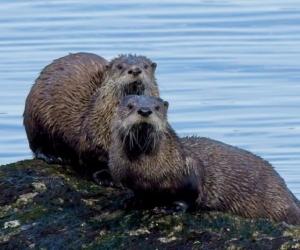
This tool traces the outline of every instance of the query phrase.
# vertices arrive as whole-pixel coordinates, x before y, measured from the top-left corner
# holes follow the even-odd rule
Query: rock
[[[17,220],[12,220],[14,221],[9,221],[4,223],[4,229],[10,228],[14,228],[20,226],[20,222]]]
[[[39,194],[36,192],[31,192],[29,193],[23,194],[19,196],[18,200],[16,202],[19,204],[26,204],[32,201],[35,196]]]
[[[155,209],[124,209],[124,201],[132,195],[129,191],[118,189],[101,187],[76,175],[71,168],[57,165],[50,165],[38,160],[28,160],[0,167],[0,249],[79,249],[83,248],[92,249],[299,249],[300,243],[300,227],[292,226],[285,223],[273,223],[265,219],[251,220],[216,212],[174,212]]]
[[[45,191],[47,189],[45,184],[42,182],[33,182],[32,185],[35,189],[36,191],[41,192]]]

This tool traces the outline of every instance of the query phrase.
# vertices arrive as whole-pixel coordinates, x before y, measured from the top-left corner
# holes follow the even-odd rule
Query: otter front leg
[[[107,152],[101,149],[96,148],[92,148],[94,149],[82,150],[82,148],[79,157],[79,165],[78,169],[79,173],[85,176],[94,181],[99,185],[108,186],[113,186],[113,182],[108,167],[108,156]]]
[[[195,159],[191,157],[187,157],[186,160],[186,167],[189,173],[188,177],[187,178],[187,183],[193,192],[196,192],[197,196],[194,206],[195,205],[198,207],[205,207],[206,203],[206,200],[203,189],[204,189],[204,164],[199,160]]]

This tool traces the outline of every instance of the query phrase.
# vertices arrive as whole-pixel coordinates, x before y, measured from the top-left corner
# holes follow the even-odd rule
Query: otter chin
[[[135,160],[143,154],[149,154],[156,150],[157,140],[159,140],[159,132],[157,131],[155,126],[150,123],[144,122],[139,123],[131,126],[126,130],[120,130],[119,135],[123,143],[124,151],[126,152],[127,156],[130,160]]]
[[[123,185],[133,190],[136,196],[146,203],[150,201],[181,201],[196,205],[199,209],[223,211],[249,218],[266,218],[276,221],[284,221],[291,224],[300,224],[300,212],[299,201],[289,190],[284,181],[267,161],[245,150],[222,143],[208,138],[194,137],[179,138],[167,121],[167,103],[159,98],[147,96],[126,96],[119,104],[112,122],[112,137],[109,152],[109,166],[112,177],[115,182]]]
[[[123,94],[123,96],[132,95],[144,95],[145,89],[145,85],[142,80],[135,80],[137,81],[129,82],[131,83],[125,85],[122,90]]]

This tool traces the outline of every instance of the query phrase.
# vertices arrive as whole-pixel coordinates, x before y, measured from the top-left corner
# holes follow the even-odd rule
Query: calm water
[[[31,157],[22,123],[22,115],[26,95],[41,69],[55,58],[63,56],[70,52],[86,51],[96,53],[108,59],[122,53],[134,53],[147,55],[158,63],[157,79],[160,85],[162,97],[170,101],[170,121],[180,135],[189,135],[194,134],[209,137],[247,149],[269,160],[284,178],[294,193],[300,198],[300,5],[300,1],[257,1],[210,1],[159,1],[155,0],[139,1],[82,1],[70,0],[48,1],[23,1],[1,0],[0,10],[0,165]]]

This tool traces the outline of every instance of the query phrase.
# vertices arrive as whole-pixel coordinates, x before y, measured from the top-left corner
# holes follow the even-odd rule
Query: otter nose
[[[134,74],[132,75],[137,76],[143,71],[138,67],[133,67],[135,68],[131,68],[128,72],[128,74]]]
[[[150,108],[146,108],[145,107],[141,108],[137,111],[139,115],[144,116],[142,117],[147,117],[151,115],[152,113],[151,109]]]

